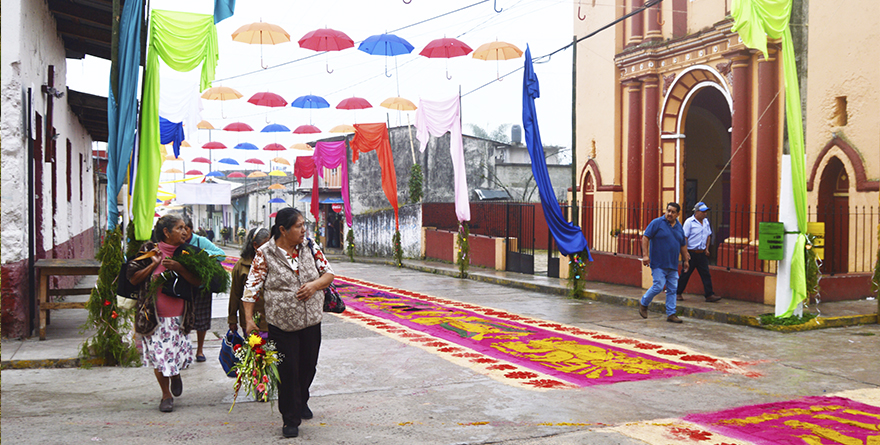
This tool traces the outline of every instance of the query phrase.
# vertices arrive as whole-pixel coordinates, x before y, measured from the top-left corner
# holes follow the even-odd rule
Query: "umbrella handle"
[[[447,80],[451,80],[452,78],[453,77],[449,75],[448,71],[448,67],[447,66],[446,72],[446,76]]]
[[[385,76],[389,78],[393,76],[392,75],[388,73],[387,68],[387,58],[386,56],[385,69]],[[411,1],[413,0],[409,0]]]
[[[403,0],[403,3],[405,4],[409,4],[413,1],[411,0],[409,1]]]
[[[585,13],[582,17],[581,14],[581,7],[580,2],[578,5],[578,9],[577,16],[580,21],[584,21],[587,17],[587,16]]]
[[[333,73],[334,71],[329,68],[329,61],[325,61],[326,65],[325,65],[327,73]]]
[[[500,13],[503,11],[503,7],[502,9],[498,9],[497,6],[497,0],[495,0],[493,3],[493,9],[494,9],[496,13]]]

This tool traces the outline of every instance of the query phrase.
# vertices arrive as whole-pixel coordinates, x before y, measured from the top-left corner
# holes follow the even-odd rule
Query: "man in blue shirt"
[[[681,319],[676,315],[676,294],[678,279],[678,264],[680,255],[684,258],[682,270],[687,271],[690,258],[687,248],[686,241],[682,227],[677,218],[680,212],[680,207],[677,203],[671,202],[667,206],[664,215],[653,220],[645,230],[641,239],[643,256],[642,261],[643,265],[650,267],[652,272],[653,284],[646,292],[640,300],[639,314],[643,318],[647,318],[648,306],[654,297],[666,288],[666,306],[667,322],[682,323]]]
[[[681,276],[678,284],[677,295],[679,301],[683,300],[683,293],[694,270],[698,271],[702,282],[706,302],[717,302],[722,298],[714,295],[709,266],[709,260],[712,230],[707,217],[707,212],[711,209],[703,202],[698,202],[694,208],[694,214],[684,222],[683,229],[687,242],[687,248],[690,255],[689,267]]]
[[[197,332],[197,341],[196,362],[205,362],[206,358],[203,352],[203,346],[206,333],[210,328],[212,308],[212,295],[208,287],[209,283],[204,283],[204,287],[200,291],[200,295],[194,298],[193,302],[195,319],[194,328]],[[187,243],[205,251],[211,256],[215,256],[218,261],[225,261],[225,252],[206,238],[193,232],[193,224],[191,220],[187,215],[183,217],[187,233]]]

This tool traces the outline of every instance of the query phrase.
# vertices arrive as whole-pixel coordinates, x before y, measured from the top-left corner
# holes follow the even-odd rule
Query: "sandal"
[[[162,399],[160,403],[159,410],[162,412],[172,412],[173,410],[173,398],[169,398],[165,399]]]
[[[203,355],[197,355],[196,358],[196,362],[206,362],[206,357]]]

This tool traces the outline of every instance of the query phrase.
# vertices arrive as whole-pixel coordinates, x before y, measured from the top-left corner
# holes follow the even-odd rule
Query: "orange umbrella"
[[[274,162],[279,164],[288,165],[289,167],[290,163],[290,162],[285,159],[280,157],[277,157],[271,160]]]
[[[382,102],[380,106],[390,109],[404,111],[409,111],[416,110],[417,106],[412,102],[404,98],[400,97],[390,97]]]
[[[289,149],[293,150],[312,151],[313,147],[305,143],[296,143],[289,147]]]
[[[180,174],[184,173],[182,170],[174,168],[169,169],[162,172],[164,173],[173,174]]]
[[[224,87],[213,87],[206,90],[202,93],[201,98],[208,100],[217,100],[221,101],[221,116],[225,119],[222,108],[222,101],[239,99],[244,96],[241,93],[234,89],[229,87]]]
[[[273,184],[268,187],[269,190],[284,190],[285,188],[283,185],[279,184]]]
[[[207,129],[211,130],[215,129],[212,124],[205,120],[201,120],[197,125],[197,129]],[[207,89],[206,92],[208,91]]]
[[[524,52],[514,45],[506,42],[496,41],[481,45],[475,50],[472,55],[473,58],[481,60],[496,60],[496,79],[501,80],[498,70],[498,61],[519,58]]]
[[[232,33],[232,40],[249,44],[257,44],[261,45],[261,67],[266,70],[269,65],[263,65],[262,45],[273,45],[290,42],[290,35],[280,26],[260,21],[242,26]]]
[[[264,177],[268,176],[267,174],[261,171],[255,171],[251,173],[246,177],[251,178]]]
[[[355,132],[355,128],[353,126],[349,125],[341,124],[343,125],[338,125],[329,130],[330,133],[353,133]]]

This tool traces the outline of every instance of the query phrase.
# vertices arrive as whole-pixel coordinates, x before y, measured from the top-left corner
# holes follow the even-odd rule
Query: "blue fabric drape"
[[[108,97],[108,144],[107,191],[108,229],[112,230],[118,223],[117,196],[126,176],[128,165],[136,138],[138,112],[137,89],[139,75],[141,22],[143,15],[143,1],[129,1],[124,4],[119,27],[118,60],[118,98],[113,95],[113,86],[110,85]]]
[[[185,137],[185,134],[182,122],[176,123],[170,121],[160,116],[160,143],[164,145],[166,144],[173,143],[173,151],[176,159],[179,157],[181,144]]]
[[[588,260],[592,261],[586,239],[578,226],[563,220],[561,209],[557,201],[550,179],[544,156],[544,151],[540,136],[535,105],[535,99],[540,97],[538,78],[534,72],[530,51],[528,44],[525,54],[525,66],[523,82],[523,125],[525,136],[525,140],[531,160],[532,171],[536,182],[548,227],[556,242],[560,252],[565,255],[586,252]]]
[[[223,20],[230,17],[234,14],[235,4],[236,0],[214,0],[214,21],[215,25]]]

